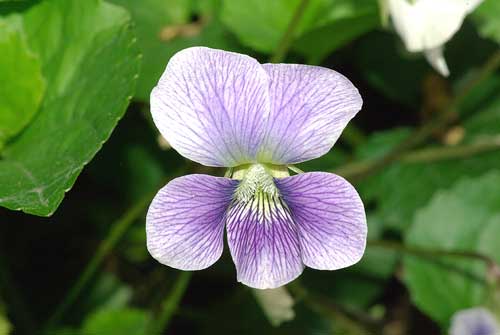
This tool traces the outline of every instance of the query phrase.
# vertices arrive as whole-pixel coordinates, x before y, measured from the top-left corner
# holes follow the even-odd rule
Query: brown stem
[[[466,258],[479,261],[484,262],[488,268],[489,272],[497,272],[500,267],[498,263],[492,258],[481,253],[470,251],[450,250],[434,249],[430,249],[406,245],[399,242],[378,240],[370,240],[367,244],[373,247],[379,247],[398,251],[404,253],[411,254],[417,256],[428,257],[432,258],[437,257],[447,257]]]
[[[417,129],[405,140],[381,157],[365,164],[359,164],[352,168],[350,179],[354,182],[359,181],[372,174],[377,172],[394,161],[399,159],[403,155],[410,150],[420,145],[429,139],[436,130],[441,129],[445,127],[455,120],[454,113],[458,106],[462,101],[472,90],[476,86],[488,77],[500,67],[500,51],[496,51],[493,55],[483,66],[476,76],[463,87],[460,91],[456,93],[450,104],[434,119]],[[343,166],[340,170],[346,169]]]
[[[301,0],[294,13],[289,23],[287,28],[280,41],[274,53],[270,59],[270,63],[278,63],[283,61],[287,54],[293,40],[296,27],[297,27],[308,4],[310,0]]]
[[[416,150],[404,153],[399,156],[397,160],[406,163],[425,163],[464,158],[466,158],[485,153],[500,150],[500,136],[491,136],[493,137],[484,138],[474,143],[455,146],[446,146]],[[373,166],[373,160],[362,161],[346,164],[336,169],[334,172],[352,181],[357,176],[365,172]]]

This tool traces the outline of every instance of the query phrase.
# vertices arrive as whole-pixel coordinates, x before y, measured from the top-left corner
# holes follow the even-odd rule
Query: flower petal
[[[204,175],[187,175],[173,180],[160,190],[153,200],[148,211],[146,221],[147,245],[150,254],[161,263],[182,270],[200,270],[208,267],[220,258],[223,250],[223,241],[224,219],[225,213],[231,201],[234,190],[238,183],[234,180]]]
[[[444,57],[444,51],[442,46],[431,49],[425,51],[425,56],[427,60],[437,72],[446,77],[449,76],[449,70],[446,61]]]
[[[245,285],[260,289],[276,288],[290,282],[301,274],[304,268],[300,256],[297,228],[292,219],[289,210],[283,202],[260,194],[246,202],[241,201],[233,203],[227,215],[227,226],[228,242],[232,257],[237,269],[237,279]]]
[[[192,47],[179,52],[171,58],[158,84],[151,93],[151,110],[154,121],[161,133],[174,149],[187,158],[208,166],[224,166],[229,167],[254,161],[258,149],[261,142],[265,123],[269,112],[268,76],[257,60],[245,55],[202,47]]]
[[[276,180],[276,184],[279,189],[284,200],[288,204],[298,228],[302,260],[307,267],[323,270],[334,270],[352,265],[359,261],[365,251],[367,232],[366,218],[363,204],[354,187],[341,177],[331,173],[311,172]]]
[[[500,325],[491,312],[482,307],[469,308],[471,309],[462,310],[454,314],[451,322],[450,335],[496,335],[500,334]]]
[[[388,0],[389,11],[396,30],[403,40],[408,51],[417,52],[435,48],[444,44],[459,30],[465,17],[470,10],[475,6],[477,1],[474,1],[474,5],[469,4],[470,0],[419,0],[412,2],[405,0]]]
[[[260,161],[276,164],[290,164],[305,161],[322,156],[330,150],[347,124],[361,108],[362,100],[358,91],[350,81],[342,75],[330,69],[315,66],[292,64],[263,64],[271,79],[270,91],[271,103],[271,114],[263,147],[259,155]]]

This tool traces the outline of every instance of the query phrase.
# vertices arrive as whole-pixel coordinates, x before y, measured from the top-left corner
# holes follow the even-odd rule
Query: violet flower
[[[476,307],[468,309],[461,310],[454,314],[451,321],[451,325],[449,335],[500,335],[500,326],[498,322],[490,311],[483,307]]]
[[[314,172],[289,176],[288,165],[320,157],[330,150],[351,118],[361,109],[362,100],[357,90],[349,80],[335,71],[321,67],[291,64],[260,64],[249,56],[201,47],[193,47],[181,51],[171,58],[158,84],[151,93],[151,110],[155,124],[173,148],[185,157],[207,166],[232,168],[228,178],[197,174],[175,178],[159,191],[149,208],[146,225],[148,250],[160,263],[182,270],[198,270],[207,268],[219,259],[223,250],[223,231],[226,226],[228,244],[237,272],[237,280],[251,287],[262,289],[279,287],[298,277],[306,266],[316,269],[333,270],[353,265],[360,259],[365,249],[367,229],[363,204],[356,190],[343,178],[332,173]]]

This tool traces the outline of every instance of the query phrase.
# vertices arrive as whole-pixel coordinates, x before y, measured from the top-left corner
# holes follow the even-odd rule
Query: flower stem
[[[484,153],[500,150],[500,136],[493,136],[493,137],[481,139],[481,140],[474,143],[459,146],[428,148],[409,152],[401,157],[401,161],[409,163],[413,163],[432,162],[453,159],[466,158]]]
[[[179,275],[171,290],[164,300],[162,304],[160,313],[156,320],[151,324],[149,333],[154,334],[163,334],[175,312],[188,286],[191,276],[191,272],[181,271]]]
[[[287,28],[280,41],[274,53],[270,59],[270,63],[279,63],[284,60],[293,40],[296,27],[297,27],[308,4],[310,0],[301,0],[296,9],[289,23]]]
[[[105,240],[101,242],[96,252],[68,293],[48,321],[46,327],[48,331],[61,320],[65,313],[74,303],[81,294],[83,290],[94,276],[105,258],[113,249],[134,221],[143,214],[154,195],[153,193],[147,195],[133,206],[120,218],[111,225],[110,231]]]
[[[359,164],[355,170],[350,172],[350,177],[352,181],[358,181],[363,179],[372,174],[377,172],[386,166],[397,160],[410,150],[422,144],[429,139],[436,130],[441,129],[445,127],[455,120],[455,111],[464,98],[468,96],[471,91],[480,83],[486,79],[500,67],[500,51],[496,51],[483,66],[476,76],[467,83],[460,91],[456,93],[454,97],[447,107],[435,118],[414,131],[409,137],[386,154],[379,158],[363,164]]]
[[[367,243],[370,247],[377,247],[394,250],[400,252],[428,258],[445,257],[466,258],[483,262],[487,266],[489,274],[494,274],[500,276],[500,265],[492,258],[481,253],[470,251],[449,250],[435,249],[430,249],[406,245],[402,243],[394,241],[372,240]],[[500,278],[492,278],[496,281]]]
[[[426,148],[403,153],[399,156],[397,160],[406,163],[425,163],[464,158],[466,158],[481,154],[500,150],[500,136],[493,136],[488,138],[484,138],[474,143],[455,146],[446,146],[431,148]],[[369,170],[373,163],[373,160],[366,160],[368,161],[363,161],[346,164],[336,169],[335,173],[352,180],[361,174]]]

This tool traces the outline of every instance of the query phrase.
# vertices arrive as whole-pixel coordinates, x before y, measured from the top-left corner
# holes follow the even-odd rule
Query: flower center
[[[235,200],[239,201],[246,202],[256,198],[267,199],[275,199],[279,197],[279,191],[274,182],[274,177],[283,177],[290,176],[286,167],[280,166],[257,164],[251,164],[249,165],[244,165],[236,168],[233,174],[233,179],[239,179],[241,181],[235,193]]]
[[[274,222],[292,222],[290,210],[281,197],[279,190],[274,182],[274,178],[290,176],[286,167],[257,164],[252,164],[236,168],[233,174],[233,178],[241,180],[234,194],[234,197],[228,213],[228,225],[237,224],[243,218],[247,218],[252,222],[264,225],[268,225]]]

